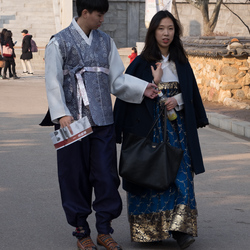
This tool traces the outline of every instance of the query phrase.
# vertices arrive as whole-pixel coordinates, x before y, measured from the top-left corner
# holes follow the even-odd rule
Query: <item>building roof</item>
[[[250,56],[250,37],[236,37],[214,36],[209,36],[205,37],[201,37],[183,37],[182,40],[185,49],[188,55],[198,56],[217,57],[219,56],[224,57],[235,57]]]

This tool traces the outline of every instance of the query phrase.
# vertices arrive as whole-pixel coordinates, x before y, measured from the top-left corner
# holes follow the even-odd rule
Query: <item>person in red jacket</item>
[[[129,59],[130,57],[130,64],[137,56],[137,49],[134,47],[133,46],[131,50],[132,50],[131,56],[130,54],[128,57]]]

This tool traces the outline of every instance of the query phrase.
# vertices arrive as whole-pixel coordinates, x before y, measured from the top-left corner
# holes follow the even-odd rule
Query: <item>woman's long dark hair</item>
[[[12,32],[9,30],[7,30],[4,35],[4,41],[7,41],[11,39],[12,37]]]
[[[144,59],[150,62],[154,61],[158,61],[162,60],[162,55],[157,43],[155,36],[155,33],[157,29],[160,24],[161,20],[167,17],[171,19],[173,22],[175,30],[175,32],[173,40],[169,47],[169,60],[175,61],[178,60],[178,61],[183,63],[187,62],[187,58],[186,53],[183,47],[180,37],[182,35],[182,31],[181,26],[179,23],[169,11],[165,10],[156,13],[153,17],[150,23],[147,33],[145,41],[145,45],[143,50],[141,54]]]

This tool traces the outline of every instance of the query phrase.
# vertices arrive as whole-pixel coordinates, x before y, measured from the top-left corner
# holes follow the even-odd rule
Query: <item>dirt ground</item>
[[[250,110],[248,109],[238,109],[226,106],[223,105],[223,104],[212,102],[207,101],[203,101],[204,106],[207,112],[213,112],[225,115],[235,119],[237,119],[245,121],[250,122]],[[246,103],[250,105],[250,101],[246,101]]]

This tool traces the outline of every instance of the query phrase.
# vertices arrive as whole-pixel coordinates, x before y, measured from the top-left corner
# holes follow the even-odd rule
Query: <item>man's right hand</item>
[[[147,98],[153,99],[158,96],[158,90],[156,90],[157,87],[158,86],[152,83],[148,83],[148,84],[144,92],[144,96],[149,97]]]
[[[68,127],[69,130],[72,135],[73,133],[73,132],[70,126],[70,125],[74,120],[75,119],[71,116],[63,116],[65,117],[61,117],[59,121],[60,125],[61,128]]]

